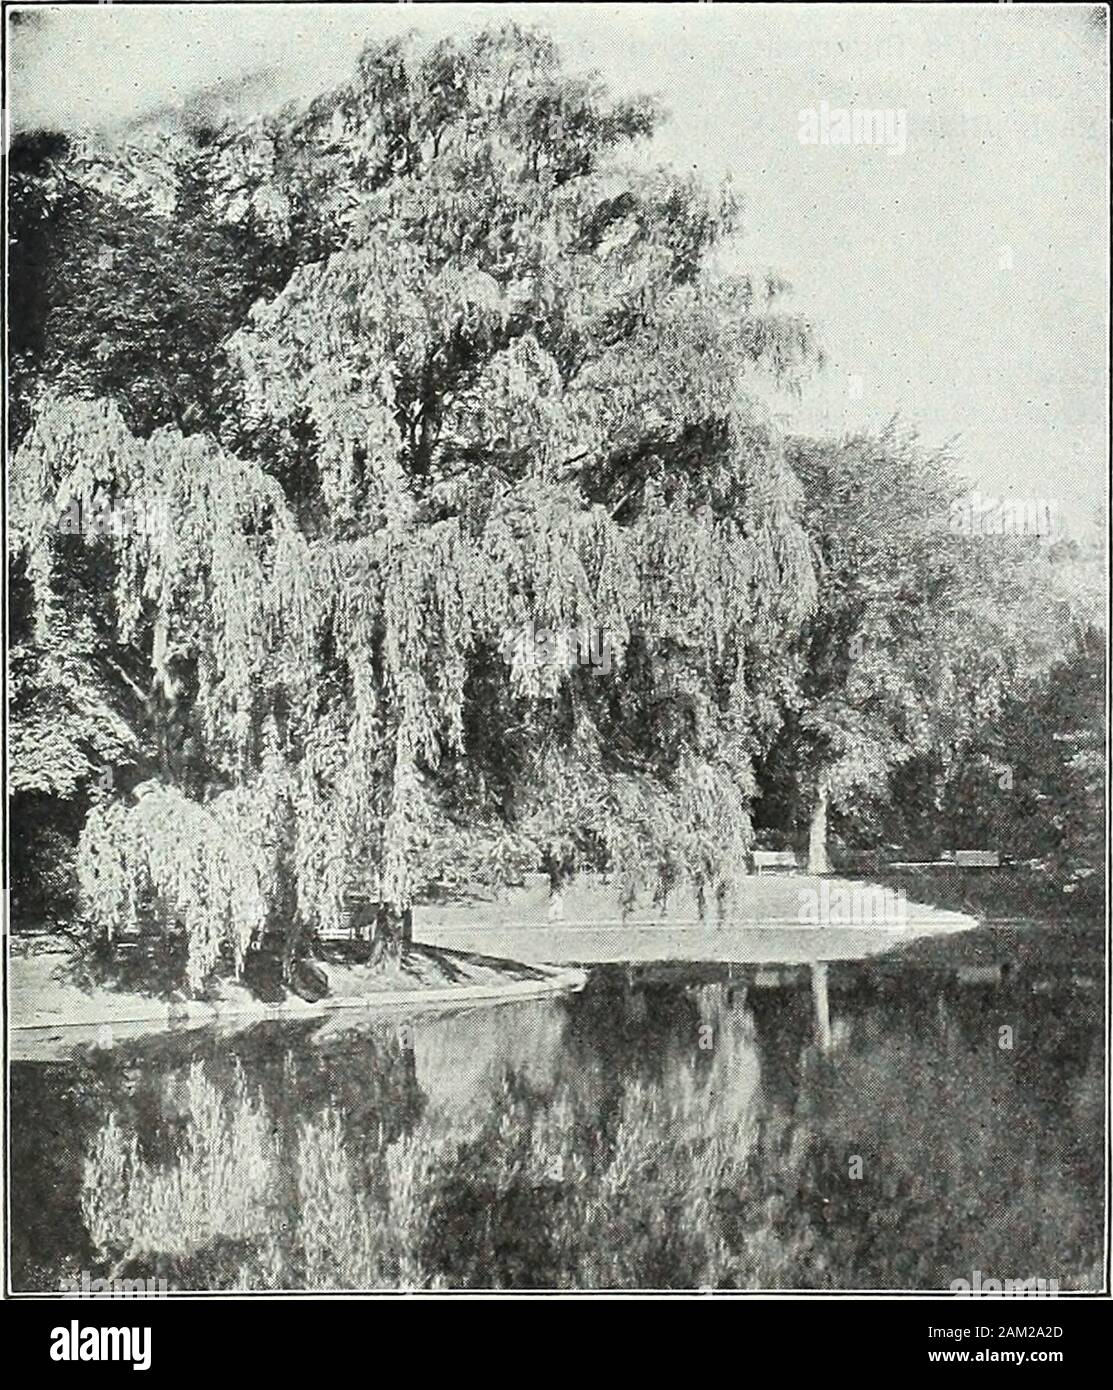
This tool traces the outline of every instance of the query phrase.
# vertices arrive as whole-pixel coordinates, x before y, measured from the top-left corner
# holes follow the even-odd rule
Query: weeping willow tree
[[[42,393],[13,468],[13,520],[43,634],[61,619],[55,563],[58,516],[110,503],[120,516],[158,515],[162,526],[115,526],[96,540],[110,551],[116,643],[145,653],[159,756],[157,775],[128,795],[90,810],[78,864],[90,915],[103,934],[150,924],[186,928],[190,986],[276,932],[291,963],[307,929],[338,927],[353,892],[377,903],[377,954],[404,950],[414,897],[445,875],[548,864],[555,877],[586,864],[723,893],[743,867],[750,836],[753,752],[776,717],[779,651],[812,609],[815,586],[794,483],[777,436],[749,395],[757,372],[792,386],[815,356],[806,325],[782,311],[779,284],[728,270],[739,225],[735,200],[634,157],[658,119],[649,104],[611,101],[595,80],[567,75],[548,39],[512,28],[422,49],[408,42],[368,48],[350,85],[300,110],[204,133],[205,179],[191,161],[190,211],[270,239],[294,269],[223,342],[205,430],[134,432],[114,398]],[[574,636],[587,633],[605,661],[585,661]]]

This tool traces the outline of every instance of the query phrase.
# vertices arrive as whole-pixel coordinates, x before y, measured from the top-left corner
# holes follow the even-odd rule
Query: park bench
[[[752,854],[753,868],[756,875],[767,869],[784,872],[795,872],[798,868],[797,856],[793,850],[754,850]]]
[[[992,850],[954,850],[953,855],[953,861],[956,868],[1000,868],[1000,856],[998,851]]]

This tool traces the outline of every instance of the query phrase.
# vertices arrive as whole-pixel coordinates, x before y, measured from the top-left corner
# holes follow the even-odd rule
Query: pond
[[[1016,971],[922,968],[876,960],[823,967],[596,967],[581,994],[410,1019],[335,1014],[323,1020],[261,1023],[228,1036],[211,1030],[92,1050],[65,1062],[18,1062],[11,1069],[13,1287],[53,1291],[90,1278],[162,1280],[166,1289],[451,1289],[945,1289],[964,1277],[1058,1279],[1060,1289],[1098,1287],[1102,1242],[1104,1088],[1101,984],[1062,972],[1038,981]]]

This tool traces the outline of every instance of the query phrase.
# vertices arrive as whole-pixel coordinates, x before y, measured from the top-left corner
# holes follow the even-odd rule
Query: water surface
[[[833,964],[818,976],[806,967],[597,967],[581,995],[408,1020],[335,1014],[324,1021],[266,1021],[226,1037],[212,1030],[85,1051],[71,1060],[12,1065],[12,1277],[16,1290],[53,1290],[86,1277],[164,1279],[170,1289],[583,1288],[947,1288],[955,1278],[1057,1278],[1062,1288],[1097,1287],[1101,1252],[1104,1118],[1100,986],[1071,973],[952,969],[877,961]]]

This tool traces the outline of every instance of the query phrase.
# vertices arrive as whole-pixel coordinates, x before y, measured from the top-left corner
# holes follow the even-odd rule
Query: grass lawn
[[[530,962],[589,963],[681,960],[783,962],[855,958],[891,948],[894,940],[973,927],[973,918],[907,901],[903,922],[871,916],[878,899],[868,897],[869,885],[835,877],[821,879],[801,874],[768,874],[745,879],[719,919],[712,902],[702,923],[692,894],[676,893],[665,911],[644,900],[624,917],[616,887],[583,875],[564,892],[562,918],[550,921],[548,883],[541,874],[503,895],[424,906],[415,911],[415,938],[426,943]],[[830,907],[832,920],[826,926],[815,922],[813,913],[825,903]]]

